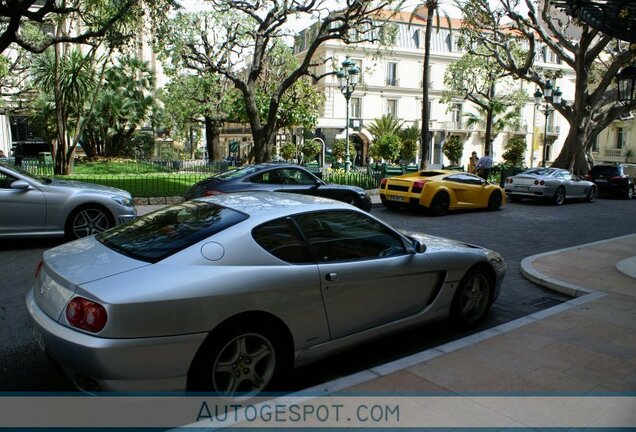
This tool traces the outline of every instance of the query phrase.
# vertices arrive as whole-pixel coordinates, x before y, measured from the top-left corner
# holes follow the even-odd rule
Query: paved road
[[[544,290],[523,279],[519,273],[519,264],[522,258],[533,254],[632,233],[636,231],[634,216],[636,212],[636,200],[602,199],[593,204],[570,203],[560,207],[531,202],[509,204],[500,212],[454,213],[441,218],[436,218],[409,211],[394,212],[375,206],[372,213],[400,229],[420,231],[482,245],[500,251],[506,259],[509,267],[501,295],[481,329],[491,327],[553,305],[563,300],[563,296]],[[24,303],[24,296],[33,278],[33,271],[43,251],[60,243],[54,240],[0,242],[0,391],[64,391],[72,388],[50,363],[32,340]],[[298,370],[290,377],[289,390],[307,387],[452,340],[464,335],[452,329],[445,321],[377,341]]]

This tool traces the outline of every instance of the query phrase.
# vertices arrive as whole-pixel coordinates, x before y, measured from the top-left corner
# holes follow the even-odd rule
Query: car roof
[[[248,192],[238,192],[227,194],[222,194],[194,199],[198,201],[210,202],[248,214],[251,216],[280,217],[302,211],[306,211],[330,209],[355,209],[354,207],[331,199],[315,196],[280,192],[258,191],[252,191]]]

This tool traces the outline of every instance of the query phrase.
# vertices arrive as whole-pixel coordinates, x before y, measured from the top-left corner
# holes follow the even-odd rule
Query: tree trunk
[[[209,161],[217,161],[222,159],[223,157],[220,140],[221,127],[223,123],[221,122],[215,121],[209,117],[205,117],[206,149],[207,147],[208,157]]]
[[[492,105],[486,111],[485,139],[484,154],[487,152],[492,156],[492,145],[493,137],[492,139],[493,131],[493,119],[494,115]]]
[[[588,159],[586,150],[585,139],[583,135],[569,133],[565,141],[562,149],[558,156],[550,166],[565,169],[570,169],[574,174],[581,175],[587,174],[590,169],[590,165]]]
[[[430,116],[429,105],[429,90],[428,86],[429,78],[430,50],[432,34],[433,19],[436,4],[430,0],[427,4],[427,20],[426,25],[424,50],[425,48],[422,78],[422,85],[423,89],[422,94],[422,123],[420,143],[421,143],[421,157],[420,168],[426,170],[430,156],[430,149],[431,145],[429,125]]]

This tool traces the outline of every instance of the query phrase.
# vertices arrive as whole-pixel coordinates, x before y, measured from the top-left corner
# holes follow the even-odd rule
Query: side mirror
[[[11,189],[15,189],[23,191],[27,191],[31,188],[29,183],[23,180],[17,180],[13,182],[10,184]]]
[[[414,252],[417,253],[424,253],[426,250],[426,246],[422,241],[417,239],[413,239],[412,242],[412,247]]]

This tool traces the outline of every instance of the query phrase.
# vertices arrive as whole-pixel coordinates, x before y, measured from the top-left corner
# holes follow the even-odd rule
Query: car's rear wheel
[[[634,185],[630,183],[629,185],[628,183],[628,187],[627,189],[624,198],[630,200],[633,198],[634,194]]]
[[[492,192],[489,198],[488,205],[488,209],[491,210],[495,210],[499,209],[502,205],[502,202],[503,198],[501,192],[497,190],[493,191],[495,192]]]
[[[565,188],[561,186],[559,187],[558,187],[553,197],[553,203],[557,205],[562,205],[565,201],[565,195],[566,197]]]
[[[435,216],[441,216],[445,215],[448,211],[450,206],[450,198],[448,194],[444,192],[438,192],[434,197],[431,203],[430,208],[431,213]]]
[[[249,398],[263,391],[271,389],[279,380],[284,368],[282,341],[276,332],[254,325],[235,323],[231,326],[226,326],[208,337],[194,361],[190,373],[188,385],[188,390],[211,391],[227,397],[238,398]]]
[[[595,201],[598,193],[597,188],[594,186],[593,186],[589,188],[589,189],[586,196],[585,201],[590,203]]]
[[[487,312],[491,302],[492,291],[491,282],[488,276],[483,269],[478,268],[469,271],[462,280],[454,297],[451,308],[451,317],[458,326],[463,327],[471,327],[480,323],[484,318]]]
[[[85,205],[74,210],[67,220],[65,228],[65,236],[69,239],[75,239],[88,236],[105,231],[111,228],[115,225],[114,217],[105,207],[98,205]]]

